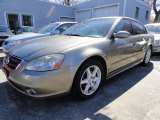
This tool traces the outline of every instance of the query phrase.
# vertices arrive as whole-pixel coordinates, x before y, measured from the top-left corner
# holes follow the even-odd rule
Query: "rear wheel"
[[[142,64],[145,65],[149,64],[152,54],[152,49],[150,45],[147,50],[143,61]]]
[[[92,59],[94,60],[90,60],[84,63],[79,69],[75,78],[73,86],[73,90],[72,91],[74,95],[75,96],[81,99],[87,99],[94,96],[98,91],[101,85],[101,84],[105,77],[104,78],[105,73],[104,75],[104,70],[101,63],[99,61]]]

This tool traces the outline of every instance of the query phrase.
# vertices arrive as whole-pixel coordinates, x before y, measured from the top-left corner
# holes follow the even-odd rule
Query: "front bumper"
[[[32,71],[22,70],[23,71],[19,70],[12,71],[8,70],[5,64],[3,64],[3,71],[6,75],[7,79],[11,86],[20,92],[26,95],[33,97],[46,97],[55,95],[64,94],[70,92],[75,74],[77,69],[77,66],[69,67],[61,69],[51,71],[41,72]]]

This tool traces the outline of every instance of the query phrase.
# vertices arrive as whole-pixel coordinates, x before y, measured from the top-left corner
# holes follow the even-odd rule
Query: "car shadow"
[[[4,57],[0,57],[0,70],[2,68],[3,58]]]
[[[154,53],[151,60],[154,61],[160,61],[160,53]]]
[[[151,62],[147,67],[139,66],[137,66],[126,71],[106,81],[96,96],[88,100],[82,101],[73,99],[70,95],[57,98],[52,98],[40,100],[38,99],[34,99],[23,95],[17,92],[10,87],[7,82],[1,83],[0,86],[0,118],[9,119],[15,120],[20,119],[26,119],[31,120],[35,119],[42,120],[82,120],[88,118],[92,120],[112,120],[107,115],[97,114],[95,113],[112,102],[126,92],[131,88],[134,86],[150,73],[153,69],[153,65]]]

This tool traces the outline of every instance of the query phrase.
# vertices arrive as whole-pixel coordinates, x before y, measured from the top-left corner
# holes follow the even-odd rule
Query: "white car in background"
[[[159,53],[160,51],[160,23],[154,23],[152,24],[146,24],[145,26],[150,33],[154,35],[154,45],[153,52],[155,53]]]
[[[11,30],[7,27],[3,26],[0,26],[0,48],[6,38],[10,37],[14,35]]]
[[[59,34],[63,32],[73,25],[77,23],[75,22],[53,22],[55,23],[51,23],[42,28],[39,32],[36,33],[32,32],[27,32],[22,34],[16,35],[12,37],[10,37],[6,39],[5,40],[2,46],[4,52],[7,53],[15,46],[27,41],[29,41],[39,38],[55,35]]]

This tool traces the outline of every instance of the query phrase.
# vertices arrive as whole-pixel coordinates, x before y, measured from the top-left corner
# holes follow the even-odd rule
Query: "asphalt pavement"
[[[139,65],[120,74],[116,76],[105,82],[104,86],[102,88],[95,97],[85,101],[81,101],[73,99],[70,95],[57,98],[39,99],[34,99],[21,94],[12,89],[8,84],[4,75],[1,70],[2,63],[2,59],[4,55],[3,53],[0,53],[0,120],[160,120],[160,76],[160,55],[155,55],[152,59],[151,63],[145,67]]]

